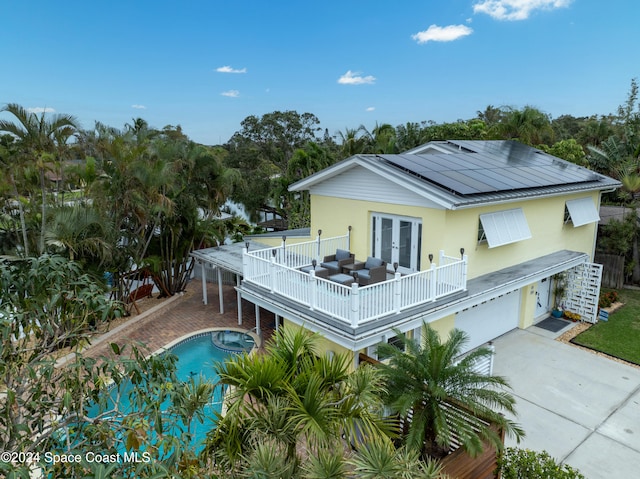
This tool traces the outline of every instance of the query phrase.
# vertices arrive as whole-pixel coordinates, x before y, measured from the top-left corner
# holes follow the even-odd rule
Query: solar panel
[[[449,141],[449,146],[458,147],[451,153],[408,154],[392,155],[378,155],[387,163],[428,181],[434,183],[461,195],[467,195],[570,184],[598,180],[601,176],[587,169],[558,159],[539,150],[514,141],[483,141]]]

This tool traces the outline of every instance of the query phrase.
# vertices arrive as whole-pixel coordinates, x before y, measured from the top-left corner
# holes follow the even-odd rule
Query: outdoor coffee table
[[[363,262],[359,261],[356,261],[353,263],[346,264],[342,266],[342,273],[351,275],[354,270],[357,266],[363,265]]]

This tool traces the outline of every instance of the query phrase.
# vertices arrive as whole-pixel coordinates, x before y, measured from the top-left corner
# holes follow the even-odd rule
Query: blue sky
[[[96,120],[118,128],[140,116],[155,128],[180,124],[191,139],[207,144],[225,143],[247,116],[287,110],[314,113],[331,134],[363,125],[370,129],[377,123],[398,124],[431,120],[439,123],[472,118],[488,105],[522,107],[530,104],[556,117],[564,113],[579,116],[611,113],[625,100],[632,78],[640,77],[640,2],[636,0],[537,0],[307,1],[185,0],[181,2],[129,0],[92,1],[6,0],[0,1],[0,38],[2,66],[0,73],[0,105],[11,102],[28,108],[76,115],[84,128],[91,128]]]

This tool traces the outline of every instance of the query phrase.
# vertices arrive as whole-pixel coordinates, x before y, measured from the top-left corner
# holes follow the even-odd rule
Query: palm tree
[[[548,115],[536,108],[530,106],[526,106],[521,110],[510,108],[505,109],[504,115],[499,123],[495,124],[495,128],[499,135],[505,139],[517,139],[528,145],[533,146],[549,143],[553,138],[553,129]]]
[[[421,124],[414,122],[407,122],[406,124],[397,126],[396,129],[396,137],[397,147],[399,151],[406,151],[414,148],[424,143],[424,132],[423,127],[425,123]]]
[[[588,145],[589,154],[587,160],[591,168],[604,174],[621,177],[620,173],[626,173],[625,169],[620,169],[623,165],[628,164],[633,158],[626,143],[614,136],[610,136],[598,146]]]
[[[114,241],[114,234],[111,223],[94,207],[77,205],[72,207],[66,206],[56,209],[51,216],[45,236],[45,243],[49,246],[67,253],[69,260],[88,260],[92,263],[101,264],[110,260]]]
[[[380,441],[371,443],[357,452],[348,462],[353,468],[354,476],[360,479],[444,479],[448,477],[444,472],[438,461],[430,458],[425,461],[420,460],[418,452],[403,447],[396,449],[390,441]]]
[[[473,366],[476,361],[492,354],[488,348],[478,348],[458,361],[467,340],[466,333],[453,329],[446,341],[442,342],[437,332],[424,323],[422,344],[398,334],[404,350],[388,344],[381,345],[378,352],[389,357],[389,362],[380,366],[387,378],[387,403],[402,421],[406,444],[411,448],[421,451],[422,457],[442,457],[448,453],[456,436],[462,446],[472,455],[482,451],[484,441],[488,441],[499,449],[503,447],[501,439],[480,417],[494,423],[519,439],[525,435],[520,427],[502,415],[502,410],[514,414],[515,398],[504,389],[509,387],[507,380],[499,376],[485,376],[474,371]]]
[[[390,154],[397,153],[397,147],[396,130],[391,124],[384,124],[378,125],[377,123],[371,133],[369,133],[362,127],[368,135],[369,143],[368,152],[378,154]]]
[[[366,137],[362,132],[367,130],[362,125],[358,128],[346,128],[344,132],[340,131],[339,130],[338,135],[341,141],[341,150],[343,158],[347,158],[357,154],[363,153],[366,147],[367,141]]]
[[[491,127],[501,122],[504,117],[505,113],[503,108],[495,107],[492,105],[488,105],[484,111],[477,111],[477,118],[481,120],[485,123],[487,127]]]
[[[68,141],[77,130],[78,126],[76,118],[70,115],[56,114],[47,119],[44,112],[39,116],[14,103],[10,103],[0,110],[10,113],[16,118],[16,122],[0,120],[0,130],[15,136],[19,155],[15,159],[17,163],[17,167],[21,169],[30,164],[37,169],[39,178],[41,198],[41,223],[39,244],[39,252],[43,254],[45,246],[45,235],[47,216],[47,205],[46,170],[59,161]],[[25,229],[23,221],[23,233]],[[26,255],[29,250],[25,250]],[[13,182],[15,186],[15,177]]]
[[[265,355],[237,356],[218,367],[220,383],[230,388],[225,416],[220,418],[217,426],[208,439],[207,451],[225,462],[230,469],[245,470],[248,466],[246,458],[253,457],[258,444],[275,444],[295,471],[301,463],[300,451],[305,450],[311,455],[319,455],[326,451],[339,451],[342,455],[353,445],[360,445],[365,439],[382,440],[391,434],[390,421],[381,418],[382,406],[380,396],[382,385],[380,371],[370,366],[364,366],[350,373],[349,368],[350,361],[346,355],[318,356],[316,349],[317,335],[309,335],[302,330],[282,329],[267,347]]]

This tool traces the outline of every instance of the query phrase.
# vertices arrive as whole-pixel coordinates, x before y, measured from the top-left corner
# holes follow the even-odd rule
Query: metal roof
[[[449,146],[458,147],[449,153],[378,155],[387,163],[426,180],[459,195],[468,195],[518,190],[599,181],[604,176],[590,170],[552,156],[542,151],[514,141],[449,141]]]
[[[243,250],[245,246],[244,242],[235,243],[191,251],[190,255],[200,262],[206,263],[212,267],[218,267],[242,276],[243,272],[242,258]],[[250,250],[267,248],[270,246],[254,241],[250,241]]]
[[[450,209],[467,208],[482,205],[516,201],[539,197],[547,197],[573,193],[614,189],[621,186],[619,181],[566,161],[515,141],[480,141],[450,140],[431,142],[402,154],[390,155],[361,154],[346,159],[291,185],[290,191],[307,190],[351,168],[364,167]]]

